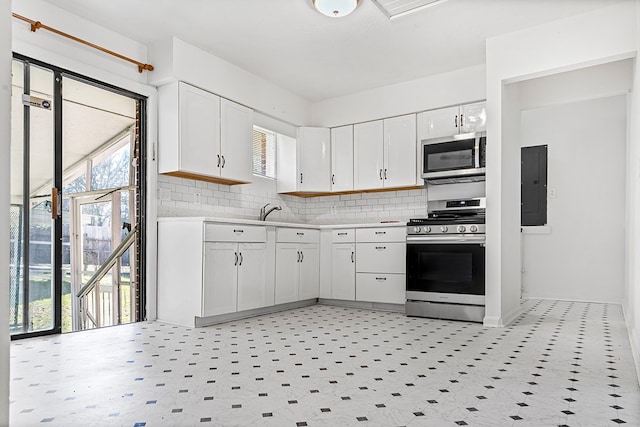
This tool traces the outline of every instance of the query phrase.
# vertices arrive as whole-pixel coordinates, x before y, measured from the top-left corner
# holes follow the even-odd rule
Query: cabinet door
[[[416,186],[416,114],[410,114],[384,120],[384,171],[383,169],[384,186],[389,188],[405,186]]]
[[[326,192],[330,191],[330,174],[331,168],[330,145],[330,130],[326,128],[302,127],[297,131],[298,141],[297,140],[298,154],[297,158],[298,166],[298,191],[316,191]]]
[[[478,103],[468,104],[460,106],[460,111],[461,133],[477,132],[486,130],[486,102],[480,102]]]
[[[178,152],[180,159],[180,171],[199,175],[214,176],[218,175],[217,161],[220,145],[220,97],[184,83],[179,82],[179,141],[180,147]]]
[[[238,246],[239,259],[238,266],[238,302],[237,300],[238,311],[264,307],[270,304],[266,291],[266,271],[267,249],[266,243],[240,243]]]
[[[331,280],[332,288],[332,294],[330,298],[346,300],[355,300],[355,244],[332,244],[332,275]]]
[[[406,243],[394,242],[381,242],[379,243],[357,243],[357,250],[358,255],[357,266],[357,271],[371,273],[405,273],[406,269]]]
[[[304,300],[314,298],[318,298],[319,294],[319,245],[315,244],[300,244],[300,250],[302,255],[300,264],[299,265],[299,281],[298,300]]]
[[[331,191],[337,192],[340,191],[348,191],[353,190],[353,125],[349,125],[331,129]]]
[[[241,105],[225,99],[221,99],[220,104],[221,111],[220,116],[221,121],[220,138],[221,149],[220,153],[221,157],[220,170],[221,177],[245,183],[251,182],[252,178],[252,153],[253,110]]]
[[[385,303],[402,304],[406,303],[406,276],[403,274],[385,274],[357,273],[356,282],[356,300],[361,301]]]
[[[383,120],[373,121],[354,125],[354,189],[357,190],[383,188],[383,161],[384,157],[383,138]]]
[[[203,316],[209,316],[237,312],[237,244],[233,243],[215,243],[205,243],[204,264],[203,303]]]
[[[300,250],[298,244],[290,243],[276,243],[276,272],[275,295],[275,304],[298,301],[298,282],[300,259]]]
[[[451,136],[459,133],[459,106],[452,107],[434,110],[421,113],[421,119],[420,121],[422,128],[419,133],[426,139]]]

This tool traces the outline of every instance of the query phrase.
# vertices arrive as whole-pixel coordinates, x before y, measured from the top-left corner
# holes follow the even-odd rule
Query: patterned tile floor
[[[640,392],[620,305],[531,300],[524,304],[525,313],[506,329],[487,329],[478,324],[407,317],[401,314],[319,305],[198,329],[193,329],[154,322],[13,342],[11,350],[11,426],[57,425],[62,426],[152,426],[241,425],[264,426],[467,426],[575,426],[640,425]]]

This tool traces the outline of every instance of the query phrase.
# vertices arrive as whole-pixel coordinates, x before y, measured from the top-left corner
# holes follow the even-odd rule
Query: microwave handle
[[[474,149],[474,164],[475,168],[480,168],[480,141],[481,137],[477,135],[476,134]]]

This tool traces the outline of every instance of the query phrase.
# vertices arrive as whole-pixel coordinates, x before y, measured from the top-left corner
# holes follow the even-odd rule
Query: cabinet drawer
[[[261,226],[241,225],[210,223],[205,223],[205,241],[230,242],[266,242],[266,228]]]
[[[406,242],[406,231],[405,227],[385,227],[383,228],[362,228],[356,229],[356,242]]]
[[[351,243],[355,242],[355,229],[338,229],[336,230],[332,230],[332,243]]]
[[[356,300],[361,301],[387,303],[404,304],[406,300],[405,283],[405,274],[383,274],[357,273],[356,278]]]
[[[395,242],[382,242],[380,243],[358,243],[356,246],[356,271],[370,273],[405,273],[406,269],[406,244]]]
[[[319,243],[320,234],[319,230],[311,229],[289,228],[277,228],[276,233],[276,242],[303,243]]]

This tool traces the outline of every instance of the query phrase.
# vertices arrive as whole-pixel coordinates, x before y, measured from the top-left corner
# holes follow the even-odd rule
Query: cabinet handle
[[[384,246],[376,246],[375,249],[378,250],[384,250],[387,248]]]
[[[238,264],[238,259],[239,261],[238,254],[237,252],[233,253],[235,254],[235,261],[234,266],[237,266]]]
[[[374,233],[377,235],[382,235],[386,234],[386,231],[378,231]]]
[[[222,164],[221,167],[224,168],[226,163],[226,161],[224,155],[221,156],[222,160]]]
[[[242,233],[245,231],[242,229],[234,229],[233,232],[236,233]]]
[[[454,124],[457,129],[458,126],[458,116],[456,115],[454,119]]]
[[[298,258],[297,261],[298,263],[301,262],[300,258],[301,252],[299,251],[297,251]]]
[[[381,281],[385,281],[388,279],[385,277],[376,277],[376,280]]]
[[[384,179],[387,180],[387,169],[384,169]]]
[[[460,114],[460,127],[462,128],[464,125],[463,114]]]
[[[335,185],[335,174],[332,174],[331,181],[332,185]]]
[[[349,233],[345,232],[340,232],[336,234],[339,236],[345,236]]]
[[[219,168],[221,165],[221,157],[219,153],[217,156],[217,167]]]
[[[355,252],[353,250],[351,253],[351,262],[353,263],[355,262],[354,259]]]
[[[243,260],[243,256],[241,252],[239,254],[240,257],[239,266],[242,266]]]
[[[296,234],[299,236],[303,236],[304,234],[304,232],[297,232]]]
[[[301,261],[299,262],[303,262],[304,258],[304,254],[303,251],[300,252],[301,256]]]
[[[383,179],[382,174],[382,169],[380,169],[379,172],[379,177],[381,181]]]
[[[300,182],[302,185],[303,181],[303,173],[300,173]]]

